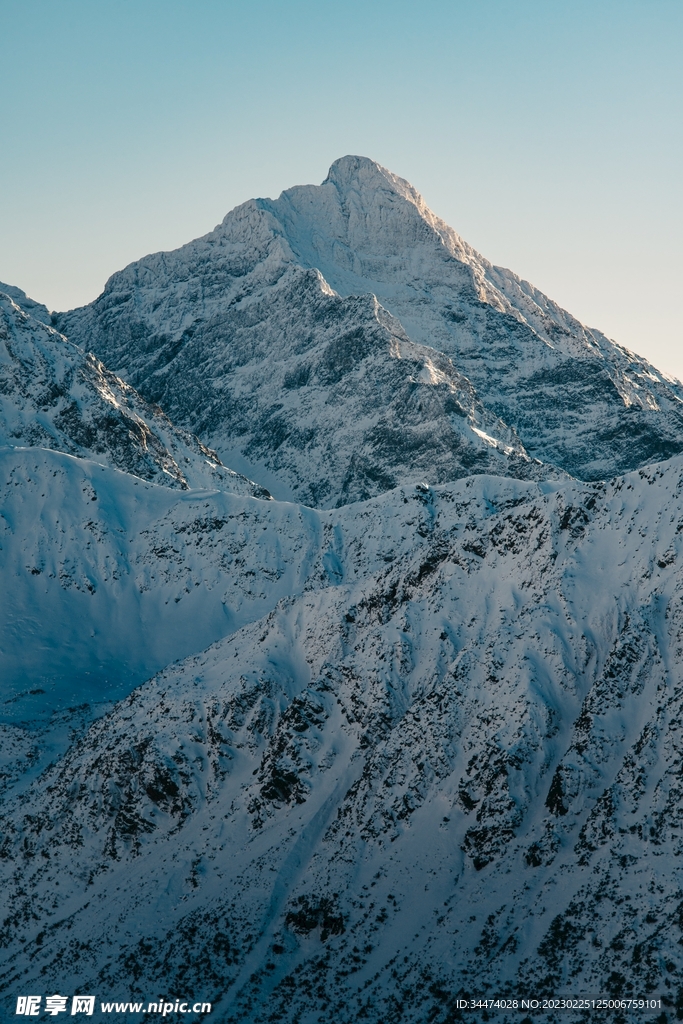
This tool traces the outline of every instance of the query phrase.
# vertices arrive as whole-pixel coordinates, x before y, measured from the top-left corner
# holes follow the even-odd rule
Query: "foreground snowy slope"
[[[457,994],[656,994],[675,1004],[681,982],[681,794],[683,458],[604,483],[540,484],[480,476],[437,488],[404,488],[363,504],[321,513],[302,589],[202,654],[169,667],[114,708],[5,811],[9,823],[1,861],[14,913],[4,921],[2,983],[9,991],[60,990],[210,998],[217,1021],[445,1021],[454,1018]],[[258,508],[259,521],[280,526],[283,510],[290,509],[290,533],[305,548],[310,528],[291,506],[233,498]],[[270,582],[255,566],[254,586]]]
[[[525,453],[586,480],[604,478],[683,451],[683,390],[642,359],[587,328],[528,283],[486,261],[431,211],[411,185],[367,158],[346,157],[334,163],[323,185],[292,188],[275,200],[253,200],[233,210],[214,231],[173,252],[148,256],[111,277],[99,299],[84,308],[55,316],[60,330],[89,348],[144,394],[230,459],[245,460],[236,468],[269,470],[288,496],[306,464],[304,500],[334,505],[385,490],[401,480],[407,462],[435,482],[474,472],[501,471],[475,452],[468,424],[514,449],[511,475],[521,475],[518,456]],[[395,361],[400,352],[377,327],[376,319],[412,342],[408,366]],[[442,436],[433,467],[429,467],[426,449]],[[328,471],[331,448],[339,465]],[[350,463],[361,452],[362,472]],[[369,395],[369,381],[377,376],[377,388]],[[494,420],[483,422],[482,404]],[[342,402],[345,415],[333,415]]]
[[[245,622],[259,618],[281,598],[297,592],[306,577],[309,547],[317,548],[316,513],[290,505],[278,505],[275,514],[266,511],[274,503],[216,490],[178,490],[157,486],[91,461],[39,448],[0,448],[0,639],[2,686],[0,720],[31,721],[60,708],[119,698],[170,661],[200,650]]]
[[[20,307],[9,295],[0,291],[0,446],[40,446],[91,458],[143,478],[174,487],[221,487],[232,492],[266,497],[267,491],[223,466],[217,456],[184,430],[175,428],[160,409],[149,405],[131,387],[111,373],[101,363]]]

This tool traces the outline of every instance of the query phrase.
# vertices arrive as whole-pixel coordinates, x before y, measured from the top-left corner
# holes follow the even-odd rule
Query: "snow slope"
[[[274,473],[288,495],[300,476],[304,451],[307,466],[305,500],[329,506],[381,492],[399,481],[412,451],[416,470],[432,483],[494,468],[484,440],[481,459],[463,458],[459,450],[422,472],[427,459],[417,440],[407,392],[439,410],[423,417],[440,436],[443,418],[450,415],[455,444],[463,434],[462,425],[435,388],[432,365],[454,382],[456,400],[471,424],[513,448],[511,473],[518,476],[520,451],[583,479],[602,479],[683,451],[683,390],[644,360],[587,328],[528,283],[486,261],[431,211],[411,185],[367,158],[346,157],[334,163],[323,185],[291,188],[275,200],[252,200],[233,210],[215,230],[176,251],[146,257],[111,277],[99,299],[84,308],[55,316],[57,325],[73,340],[87,345],[142,393],[222,452]],[[416,367],[387,362],[388,342],[375,390],[370,389],[376,368],[367,362],[369,349],[377,357],[377,318],[411,340]],[[363,422],[370,406],[375,416],[360,439],[366,468],[365,481],[345,491],[346,473],[327,469],[331,448],[348,468],[359,445],[358,426],[347,434],[348,425]],[[319,372],[322,347],[335,366],[335,382]],[[483,405],[495,422],[490,428],[472,419],[474,399],[479,419]],[[347,416],[340,425],[328,412],[343,399]],[[274,430],[278,444],[269,448],[266,436]],[[392,436],[389,454],[383,439],[388,429]]]
[[[683,457],[604,483],[536,483],[481,476],[438,487],[401,488],[367,502],[316,514],[316,536],[301,589],[204,652],[163,670],[93,725],[56,764],[4,807],[8,826],[1,862],[14,913],[4,921],[2,983],[10,990],[49,989],[212,999],[214,1020],[260,1022],[481,1020],[480,1014],[456,1016],[457,995],[654,994],[676,1003],[683,970],[681,935],[681,775]],[[293,506],[233,498],[282,535],[282,515],[289,514],[291,537],[309,545],[309,528]]]
[[[314,513],[291,505],[280,506],[276,520],[263,515],[270,502],[214,489],[182,491],[156,485],[88,460],[39,448],[0,448],[0,575],[5,584],[0,591],[0,645],[3,699],[0,720],[29,721],[70,706],[119,698],[167,663],[201,649],[246,622],[260,617],[283,596],[296,593],[306,569],[308,547],[315,544]]]

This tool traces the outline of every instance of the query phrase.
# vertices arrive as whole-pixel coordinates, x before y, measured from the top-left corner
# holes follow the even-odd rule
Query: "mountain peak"
[[[267,470],[269,490],[319,506],[356,499],[366,492],[347,486],[345,474],[328,476],[327,441],[343,424],[364,425],[344,456],[372,467],[374,492],[393,486],[410,435],[411,470],[426,475],[415,454],[429,447],[425,425],[447,413],[442,403],[457,379],[495,419],[494,432],[476,423],[485,436],[502,439],[506,431],[530,456],[584,479],[602,479],[683,451],[683,417],[678,386],[662,381],[653,368],[592,331],[509,271],[492,266],[431,211],[414,187],[369,157],[348,154],[335,161],[322,185],[300,185],[283,191],[278,199],[256,198],[228,213],[218,230],[174,252],[149,256],[116,275],[93,306],[55,316],[55,326],[102,358],[151,401],[160,403],[175,420],[200,435],[230,463],[252,476]],[[394,329],[419,351],[414,375],[394,338]],[[379,321],[363,296],[375,296],[382,310]],[[335,428],[328,416],[333,408],[345,411]],[[322,461],[313,469],[312,444]],[[477,470],[491,471],[490,457]],[[368,401],[378,419],[367,418]],[[473,409],[468,397],[458,408]]]
[[[2,282],[0,282],[0,292],[7,296],[18,306],[24,311],[28,313],[40,322],[50,325],[51,321],[50,314],[46,306],[29,297],[22,289]]]
[[[355,155],[347,155],[333,162],[322,185],[333,184],[341,194],[353,192],[364,194],[381,192],[385,193],[390,192],[410,202],[422,213],[427,210],[426,204],[417,190],[406,180],[395,174],[377,162],[367,157]]]
[[[333,183],[341,188],[345,188],[359,181],[366,183],[373,179],[390,180],[395,177],[391,172],[375,161],[367,157],[358,155],[346,155],[334,161],[330,167],[327,177],[322,184]]]

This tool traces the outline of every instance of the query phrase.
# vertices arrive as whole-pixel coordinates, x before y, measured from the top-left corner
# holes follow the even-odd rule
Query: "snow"
[[[73,340],[90,349],[152,401],[159,402],[174,421],[198,434],[227,458],[227,452],[268,473],[275,489],[321,508],[370,497],[404,480],[416,443],[409,414],[402,412],[414,383],[436,391],[427,401],[433,406],[442,393],[440,416],[421,414],[423,424],[431,423],[429,447],[439,449],[434,438],[454,434],[427,474],[428,455],[422,455],[418,473],[436,483],[478,471],[527,475],[532,466],[523,454],[582,479],[602,479],[683,451],[682,385],[661,377],[647,362],[586,327],[527,282],[489,263],[431,211],[411,185],[367,158],[347,157],[335,162],[321,186],[297,186],[275,200],[253,199],[230,212],[213,232],[173,252],[150,255],[111,277],[100,297],[88,307],[54,316],[56,324]],[[442,422],[448,411],[447,386],[478,429],[505,440],[515,454],[494,466],[491,445],[474,446],[477,436]],[[369,352],[395,354],[410,344],[418,367],[368,365]],[[345,360],[335,359],[336,381],[324,369],[332,335],[345,344]],[[402,452],[388,473],[384,420]],[[364,467],[361,477],[351,459],[362,450]],[[317,481],[315,485],[293,490],[302,478]],[[360,346],[347,344],[351,334],[365,340]],[[267,352],[270,373],[260,373]]]
[[[326,181],[239,206],[210,234],[175,252],[149,256],[114,276],[96,303],[50,321],[16,289],[0,298],[0,644],[4,687],[0,730],[1,878],[11,912],[3,918],[0,978],[6,991],[91,991],[147,1000],[153,992],[211,1001],[221,1024],[457,1020],[456,996],[661,996],[669,1016],[683,987],[681,932],[683,621],[683,428],[680,385],[563,311],[526,281],[488,263],[428,209],[414,187],[366,158],[346,157],[334,164]]]
[[[496,439],[487,434],[476,427],[472,427],[473,432],[477,434],[480,438],[493,447],[499,447],[508,454],[512,454],[512,450],[509,446],[502,444]]]
[[[0,444],[43,446],[81,456],[94,456],[97,460],[148,479],[183,488],[209,484],[242,493],[267,496],[263,488],[225,468],[216,455],[193,436],[173,426],[160,408],[149,405],[128,385],[107,370],[102,363],[20,308],[7,294],[0,293]]]
[[[13,581],[0,592],[0,648],[3,653],[4,721],[26,721],[86,702],[118,699],[163,666],[205,646],[270,608],[284,595],[296,593],[298,576],[306,563],[305,547],[314,541],[298,525],[314,514],[290,505],[281,506],[277,520],[263,519],[263,509],[272,503],[219,490],[176,490],[151,484],[88,460],[38,448],[4,448],[0,450],[0,563],[3,580]],[[287,543],[291,520],[297,524],[292,547]]]
[[[407,991],[405,1020],[421,1021],[430,1006],[427,975],[454,993],[463,982],[473,991],[601,990],[628,953],[605,948],[636,921],[645,958],[630,973],[644,992],[659,956],[680,962],[666,927],[680,881],[676,858],[683,833],[677,827],[680,677],[683,460],[678,458],[606,484],[559,483],[550,491],[533,483],[481,476],[434,488],[405,488],[341,509],[315,513],[293,505],[215,494],[253,524],[240,551],[251,555],[255,589],[270,580],[256,558],[258,530],[297,550],[298,573],[260,618],[258,599],[243,609],[242,624],[205,651],[164,669],[92,726],[11,810],[6,884],[17,887],[17,921],[6,970],[46,984],[91,983],[154,992],[172,970],[190,989],[217,1002],[220,1020],[267,1018],[314,1020],[322,1011],[350,1021],[367,998],[378,1021],[392,1003],[394,964]],[[137,484],[157,510],[174,496],[161,488]],[[550,941],[559,919],[575,938],[558,953]],[[85,965],[74,957],[71,927],[77,922],[79,941],[92,951]],[[198,516],[191,492],[174,505]],[[322,970],[324,998],[306,986]],[[50,944],[30,946],[48,921]],[[323,916],[345,930],[323,936]],[[167,586],[178,588],[188,571],[181,567]],[[134,953],[139,969],[133,984],[127,964]],[[657,840],[637,839],[653,823]],[[24,922],[22,891],[32,893]],[[35,951],[27,962],[21,938]]]

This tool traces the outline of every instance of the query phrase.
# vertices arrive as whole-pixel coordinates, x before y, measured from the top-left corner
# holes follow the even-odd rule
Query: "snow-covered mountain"
[[[0,282],[0,292],[10,297],[16,305],[35,319],[48,326],[51,326],[52,320],[51,313],[43,303],[38,302],[27,295],[25,291],[15,286]]]
[[[296,594],[308,557],[308,547],[316,544],[315,512],[292,505],[282,506],[276,523],[263,512],[272,502],[215,489],[178,489],[158,486],[92,461],[40,448],[1,448],[0,453],[0,574],[5,584],[0,590],[0,651],[2,655],[2,719],[29,722],[66,707],[118,698],[168,663],[204,648],[240,625],[260,617],[282,598]]]
[[[523,452],[586,480],[604,478],[683,451],[683,389],[643,360],[586,327],[512,272],[492,266],[429,210],[411,185],[366,158],[346,157],[334,163],[323,185],[292,188],[275,200],[252,200],[233,210],[213,232],[173,252],[150,255],[110,278],[101,297],[87,307],[57,316],[55,322],[70,338],[89,348],[145,395],[239,466],[270,471],[285,493],[327,507],[383,491],[402,478],[408,461],[431,483],[493,469],[490,441],[472,450],[472,427],[512,448],[515,463]],[[392,339],[399,335],[412,341],[408,365]],[[431,444],[438,454],[430,467],[426,450]],[[341,422],[332,413],[343,403]],[[267,357],[269,374],[259,371]],[[483,420],[482,405],[494,422]]]
[[[92,458],[145,479],[183,488],[209,486],[264,497],[268,496],[266,490],[223,466],[218,456],[185,430],[174,427],[160,408],[151,406],[127,384],[106,369],[101,362],[22,309],[7,293],[0,292],[0,445],[43,447]]]
[[[681,773],[683,458],[603,484],[531,483],[481,476],[442,487],[399,489],[367,502],[315,514],[314,546],[309,524],[298,520],[299,544],[309,552],[303,588],[202,654],[166,669],[112,709],[9,806],[2,862],[13,914],[4,921],[2,982],[11,990],[92,990],[145,999],[161,993],[210,999],[219,1021],[444,1021],[454,1019],[456,997],[580,994],[676,998],[683,970],[680,936]],[[281,536],[297,536],[293,505],[252,502],[260,521]]]
[[[55,315],[14,287],[0,296],[0,848],[0,1015],[14,1020],[18,993],[93,992],[102,1000],[208,1000],[218,1024],[423,1024],[486,1019],[457,1002],[470,997],[614,996],[657,999],[660,1024],[683,1013],[682,745],[683,666],[683,418],[681,385],[576,320],[509,272],[491,266],[430,212],[410,185],[370,161],[350,156],[334,164],[326,181],[239,206],[215,231],[173,253],[151,255],[114,276],[93,305]],[[582,1013],[526,1015],[495,1009],[495,1021],[593,1019]],[[140,1024],[145,1012],[106,1015]]]
[[[79,315],[58,318],[71,335],[106,353],[105,360],[162,407],[174,421],[183,423],[217,449],[225,461],[266,481],[275,495],[324,508],[362,499],[391,488],[400,480],[450,480],[479,471],[524,476],[539,476],[539,461],[530,459],[514,431],[483,407],[470,383],[442,353],[411,341],[401,326],[371,295],[342,298],[331,290],[318,271],[297,267],[272,231],[263,232],[263,213],[249,209],[235,223],[234,234],[220,247],[200,241],[200,280],[187,283],[187,261],[196,259],[185,251],[152,258],[168,289],[152,274],[140,297],[126,285],[127,302],[118,291]],[[216,295],[194,301],[194,288],[205,291],[204,273],[218,278]],[[144,319],[147,301],[155,308],[155,327]],[[138,269],[130,271],[134,278],[149,276]]]

